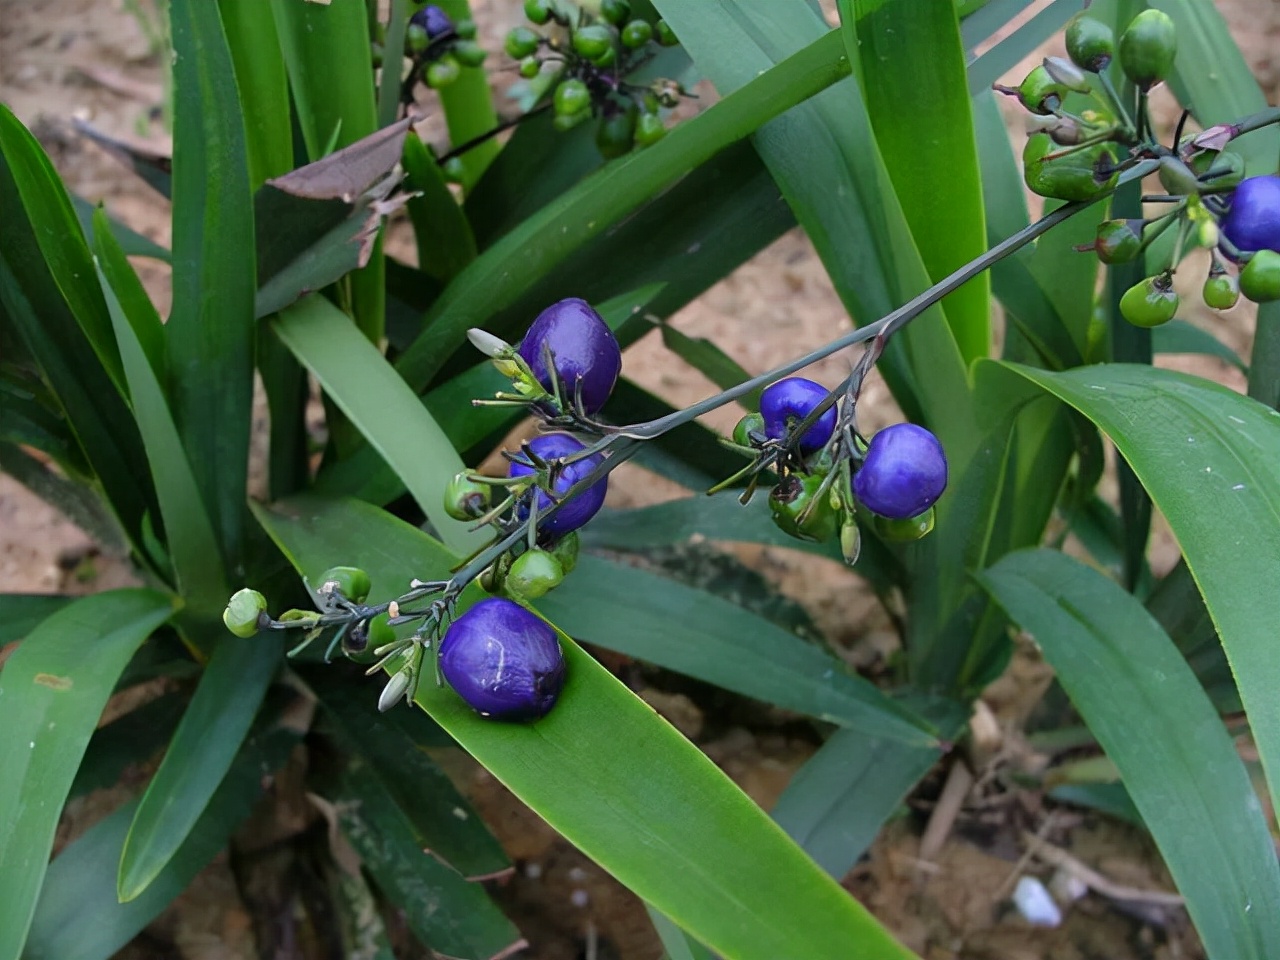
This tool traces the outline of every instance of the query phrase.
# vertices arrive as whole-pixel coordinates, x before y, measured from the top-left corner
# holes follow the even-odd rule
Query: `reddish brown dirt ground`
[[[1095,957],[1176,960],[1203,956],[1182,912],[1139,903],[1124,910],[1095,891],[1077,903],[1057,931],[1034,930],[1009,908],[1008,893],[1023,868],[1047,881],[1053,873],[1042,859],[1025,860],[1018,830],[1029,829],[1117,884],[1145,890],[1172,888],[1148,840],[1103,818],[1058,812],[1051,816],[1038,793],[1006,789],[1009,775],[1043,768],[1047,758],[1031,749],[1017,731],[1047,683],[1047,670],[1026,650],[988,694],[977,725],[979,783],[967,795],[942,846],[922,852],[922,829],[938,803],[946,770],[935,771],[845,885],[927,959],[1082,960]],[[72,118],[86,119],[108,134],[166,149],[157,109],[162,97],[160,60],[127,0],[0,0],[0,96],[40,137],[71,187],[145,234],[167,245],[169,210],[128,172],[70,132]],[[586,956],[591,938],[600,959],[651,960],[661,949],[637,900],[567,844],[475,764],[456,757],[452,769],[518,864],[518,871],[497,894],[533,945],[525,956],[539,960],[572,960]],[[809,241],[798,231],[786,236],[671,319],[687,335],[712,338],[752,372],[825,342],[850,325]],[[0,591],[88,592],[130,581],[126,566],[7,476],[0,475]],[[815,745],[773,714],[728,718],[710,715],[663,677],[640,676],[641,693],[764,806],[770,806]],[[256,957],[251,913],[224,857],[218,859],[124,956],[206,960]],[[833,565],[804,564],[790,551],[754,549],[740,555],[803,604],[830,641],[861,664],[893,648],[888,622],[857,577]],[[1280,5],[1271,0],[1220,0],[1219,4],[1272,103],[1277,101]],[[713,391],[712,385],[648,336],[627,353],[626,373],[677,404],[687,404]],[[123,786],[73,802],[59,836],[64,842],[136,789],[145,771],[135,773]],[[309,815],[292,777],[283,776],[275,793],[285,799],[263,813],[271,826],[250,828],[256,836],[302,825]],[[676,488],[632,472],[611,487],[610,505],[633,506],[677,495]],[[477,6],[484,44],[494,50],[519,14],[516,0],[482,0]],[[1243,309],[1223,319],[1204,310],[1189,317],[1245,352],[1253,318]],[[1240,375],[1215,361],[1177,356],[1163,362],[1242,388]],[[881,381],[874,379],[863,399],[872,429],[895,419],[895,412]],[[168,274],[150,263],[139,266],[162,313],[168,308]],[[846,358],[833,358],[813,368],[814,378],[835,384],[847,369]],[[1177,556],[1170,537],[1162,531],[1153,550],[1153,565],[1165,570]],[[708,423],[725,431],[737,415],[726,409]],[[1032,63],[1031,58],[1005,78],[1016,82]]]

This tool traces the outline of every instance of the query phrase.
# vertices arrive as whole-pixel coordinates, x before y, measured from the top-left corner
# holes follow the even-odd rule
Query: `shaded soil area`
[[[977,708],[971,745],[940,762],[844,885],[926,959],[1179,960],[1203,956],[1183,911],[1159,894],[1173,885],[1145,834],[1106,818],[1052,804],[1038,791],[1021,787],[1060,755],[1025,737],[1026,720],[1050,684],[1049,670],[1027,646]],[[169,206],[114,160],[73,132],[72,121],[85,120],[107,134],[165,152],[160,60],[154,39],[126,0],[0,0],[0,96],[38,135],[71,188],[159,243],[169,244]],[[515,861],[515,874],[490,886],[532,945],[523,956],[540,960],[656,960],[662,950],[640,903],[466,757],[455,754],[445,761]],[[795,230],[669,320],[685,334],[712,339],[752,373],[828,341],[851,325],[808,239]],[[792,716],[602,651],[600,657],[767,809],[820,743],[814,728]],[[306,956],[302,946],[275,935],[288,916],[262,917],[243,868],[222,855],[121,957],[233,958]],[[0,475],[0,591],[89,593],[132,581],[127,565],[6,475]],[[783,550],[743,547],[733,555],[799,603],[828,643],[859,668],[876,669],[897,646],[891,623],[863,581],[846,569]],[[1272,103],[1280,83],[1280,5],[1270,0],[1220,0],[1225,15]],[[310,837],[320,816],[302,793],[301,752],[237,842],[237,849],[259,849],[266,839]],[[715,387],[665,349],[655,332],[627,351],[625,373],[679,406],[707,396]],[[1009,905],[1015,883],[1024,873],[1080,894],[1057,929],[1034,928]],[[58,835],[61,845],[139,790],[149,772],[130,769],[119,786],[73,801]],[[1188,295],[1186,316],[1247,356],[1253,317],[1245,307],[1219,317]],[[627,508],[683,495],[676,486],[625,467],[611,487],[609,505]],[[495,52],[520,11],[515,0],[476,3],[482,43]],[[878,376],[864,391],[865,427],[875,429],[900,417]],[[1240,373],[1212,359],[1178,356],[1160,362],[1243,389]],[[138,261],[139,269],[163,316],[169,305],[168,273],[155,263]],[[1158,527],[1151,564],[1160,573],[1174,564],[1178,550],[1164,527]],[[850,357],[832,357],[807,374],[832,386],[847,373]],[[708,418],[708,425],[727,432],[741,411],[727,408]],[[1016,82],[1034,62],[1030,58],[1004,79]],[[1168,130],[1175,119],[1167,103],[1158,115]],[[402,223],[391,249],[408,249]],[[1008,115],[1016,138],[1021,121],[1011,106]],[[494,80],[500,95],[511,80]]]

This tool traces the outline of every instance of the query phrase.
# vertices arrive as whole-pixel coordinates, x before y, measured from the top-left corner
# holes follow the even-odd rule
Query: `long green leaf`
[[[986,251],[982,189],[975,149],[975,131],[965,79],[964,58],[955,7],[947,3],[905,4],[896,0],[839,0],[843,39],[856,72],[876,141],[929,277],[936,282]],[[965,364],[990,352],[990,281],[985,273],[942,300],[942,307]],[[929,150],[920,150],[921,130],[928,130]]]
[[[444,512],[443,495],[447,483],[465,467],[443,431],[379,351],[357,331],[347,316],[318,295],[284,311],[272,327],[298,359],[317,377],[326,392],[402,479],[445,543],[464,553],[483,543],[484,535],[470,530],[468,525],[449,516]]]
[[[166,544],[183,595],[194,617],[217,618],[230,592],[215,534],[160,383],[135,329],[145,323],[143,318],[131,324],[104,273],[97,271],[115,329],[133,402],[133,407],[147,452],[165,526]],[[97,223],[96,242],[104,245],[114,243],[101,217]]]
[[[460,960],[492,960],[527,945],[517,930],[488,897],[483,886],[469,880],[422,846],[409,811],[397,802],[382,780],[371,774],[370,765],[358,754],[353,754],[338,772],[320,779],[319,788],[335,808],[338,825],[361,858],[363,868],[373,877],[383,895],[404,913],[406,923],[423,944],[439,955]]]
[[[108,374],[92,343],[64,297],[40,249],[34,224],[27,215],[7,157],[0,164],[0,206],[6,211],[4,229],[0,231],[0,320],[5,327],[5,340],[18,341],[39,368],[41,378],[53,394],[123,530],[135,546],[141,542],[142,516],[155,508],[154,495],[146,478],[146,462],[141,439],[117,380]]]
[[[129,802],[98,823],[60,853],[49,867],[32,924],[24,960],[107,960],[134,938],[190,884],[192,880],[226,845],[232,833],[250,813],[264,789],[264,780],[281,767],[304,732],[272,710],[248,739],[180,849],[142,895],[124,904],[117,900],[114,874],[138,803]]]
[[[1280,308],[1273,302],[1260,305],[1250,363],[1248,390],[1248,395],[1274,409],[1280,409]]]
[[[446,283],[469,264],[477,255],[476,241],[466,215],[449,189],[438,164],[420,138],[413,134],[405,139],[403,158],[406,175],[406,188],[415,194],[406,204],[413,225],[417,247],[419,270]]]
[[[356,682],[329,666],[315,666],[304,674],[345,748],[359,761],[359,777],[378,781],[388,798],[400,808],[415,851],[427,851],[469,880],[488,879],[511,871],[511,865],[497,840],[426,750],[447,738],[426,716],[416,711],[397,711],[395,717],[384,717],[379,711],[366,682]],[[377,599],[394,597],[399,592],[382,583]]]
[[[77,600],[54,613],[29,635],[4,665],[0,678],[0,702],[5,703],[5,735],[0,745],[0,834],[0,859],[6,872],[5,895],[0,901],[0,958],[16,960],[22,953],[48,861],[60,813],[87,744],[116,681],[141,642],[173,613],[173,600],[152,590],[116,590]]]
[[[173,310],[166,326],[174,414],[227,569],[235,570],[242,560],[253,383],[254,303],[254,230],[243,118],[232,62],[217,5],[203,0],[173,0],[169,12],[174,50]]]
[[[500,725],[476,716],[452,691],[421,683],[418,702],[465,748],[554,827],[621,881],[729,960],[769,960],[792,955],[810,960],[911,957],[865,911],[799,851],[783,833],[703,755],[563,634],[560,639],[568,662],[568,682],[554,711],[533,725]],[[339,555],[367,570],[376,582],[444,575],[456,559],[423,533],[359,501],[324,502],[312,498],[255,511],[300,572],[312,572]]]
[[[1210,956],[1260,960],[1280,955],[1280,870],[1255,791],[1226,731],[1205,694],[1167,636],[1139,602],[1108,578],[1057,551],[1038,550],[1013,553],[980,575],[980,580],[1011,617],[1035,638],[1079,712],[1121,772],[1126,787],[1161,850]]]
[[[293,167],[293,149],[288,82],[275,23],[270,5],[262,0],[217,0],[227,39],[244,113],[248,167],[251,189],[256,190],[268,179],[288,173]]]
[[[605,233],[629,213],[731,144],[746,137],[762,123],[830,85],[849,71],[837,35],[831,33],[694,119],[675,127],[662,141],[630,157],[608,165],[496,242],[461,273],[430,311],[424,332],[397,361],[397,368],[415,391],[425,387],[472,326],[485,326],[489,316],[511,303],[532,280],[544,275],[571,254]]]
[[[926,722],[918,720],[867,681],[849,672],[830,654],[733,603],[657,575],[592,556],[584,556],[561,588],[537,602],[539,609],[576,638],[628,654],[783,707],[900,742],[931,745],[937,743]]]
[[[119,862],[116,890],[120,901],[126,903],[142,896],[184,846],[239,753],[281,659],[281,641],[274,635],[242,639],[226,635],[217,645],[163,760],[134,813]]]
[[[169,250],[131,229],[109,215],[109,220],[112,232],[127,256],[146,257],[168,263],[172,259]],[[72,192],[70,197],[83,232],[88,239],[92,237],[92,216],[99,206]]]
[[[329,150],[346,147],[375,132],[377,124],[370,39],[366,4],[360,0],[338,0],[325,4],[271,0],[298,118],[310,161],[317,161]],[[368,264],[350,279],[350,308],[358,326],[373,343],[381,342],[385,325],[385,271],[379,235]]]
[[[1011,368],[1082,412],[1109,436],[1170,524],[1212,617],[1233,670],[1269,782],[1280,785],[1280,701],[1273,692],[1280,687],[1280,659],[1275,654],[1275,624],[1280,621],[1280,555],[1274,547],[1280,540],[1280,413],[1214,383],[1180,373],[1138,365],[1115,364],[1053,374],[1015,366]]]
[[[186,698],[175,691],[158,697],[103,726],[94,732],[69,792],[69,798],[115,785],[129,764],[144,763],[158,752],[168,740],[179,721],[186,704]]]
[[[69,195],[53,165],[36,140],[6,105],[0,104],[0,147],[15,183],[28,219],[39,227],[34,233],[34,238],[51,275],[105,370],[119,389],[123,391],[124,378],[120,359],[111,330],[111,324],[100,290],[92,289],[94,275],[91,256]]]

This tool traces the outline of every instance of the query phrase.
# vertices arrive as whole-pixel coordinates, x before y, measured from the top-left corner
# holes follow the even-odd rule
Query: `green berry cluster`
[[[520,74],[528,80],[538,76],[548,64],[558,71],[552,101],[555,127],[563,132],[594,119],[597,123],[596,142],[602,155],[609,160],[657,142],[667,133],[661,111],[674,107],[686,92],[677,82],[662,79],[647,85],[630,84],[625,78],[654,55],[654,47],[676,45],[676,37],[664,20],[650,21],[632,14],[630,0],[601,0],[598,18],[563,0],[525,0],[524,11],[529,22],[542,30],[520,25],[507,33],[505,52],[519,63]]]
[[[1170,147],[1157,142],[1152,131],[1147,104],[1149,90],[1166,79],[1174,67],[1178,39],[1174,21],[1163,11],[1147,8],[1132,19],[1116,41],[1108,26],[1082,12],[1067,25],[1065,39],[1069,60],[1049,58],[1031,71],[1017,88],[996,87],[1019,100],[1030,113],[1030,134],[1023,153],[1024,177],[1029,190],[1051,199],[1089,202],[1113,192],[1122,172],[1140,161],[1157,161],[1159,178],[1168,195],[1151,198],[1165,205],[1157,217],[1110,219],[1100,224],[1093,242],[1078,249],[1094,252],[1104,265],[1136,262],[1170,227],[1177,229],[1170,259],[1123,294],[1119,304],[1122,315],[1137,326],[1154,327],[1174,318],[1180,304],[1172,279],[1184,256],[1197,246],[1214,251],[1202,291],[1204,302],[1213,309],[1229,309],[1243,295],[1258,302],[1280,297],[1280,228],[1259,224],[1259,209],[1280,207],[1280,188],[1244,181],[1244,161],[1226,147],[1235,133],[1223,126],[1183,136],[1181,123]],[[1122,98],[1108,77],[1114,60],[1132,87],[1131,96]],[[1066,106],[1072,96],[1085,106],[1071,113]],[[1242,266],[1237,276],[1223,259]]]
[[[488,55],[476,40],[477,26],[471,19],[451,20],[438,6],[427,4],[413,12],[406,27],[403,55],[413,61],[402,90],[402,101],[411,102],[414,84],[421,82],[433,89],[441,89],[456,82],[464,68],[481,68]],[[385,58],[386,28],[380,23],[372,46],[374,66],[381,66]]]

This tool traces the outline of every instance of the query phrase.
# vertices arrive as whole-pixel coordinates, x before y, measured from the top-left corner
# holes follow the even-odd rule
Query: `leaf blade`
[[[1272,921],[1280,912],[1280,872],[1256,795],[1232,743],[1203,690],[1162,629],[1132,596],[1105,576],[1056,551],[1041,549],[1010,554],[978,576],[981,583],[1023,628],[1033,633],[1085,721],[1121,772],[1128,791],[1156,841],[1185,899],[1209,955],[1260,959],[1280,952],[1280,929]]]
[[[17,958],[23,949],[52,846],[59,815],[86,746],[117,679],[146,636],[173,613],[173,600],[148,589],[110,591],[75,601],[52,614],[35,629],[6,662],[0,677],[0,694],[4,699],[6,736],[0,744],[0,760],[7,775],[0,781],[0,851],[9,874],[5,897],[0,898],[0,957]]]

